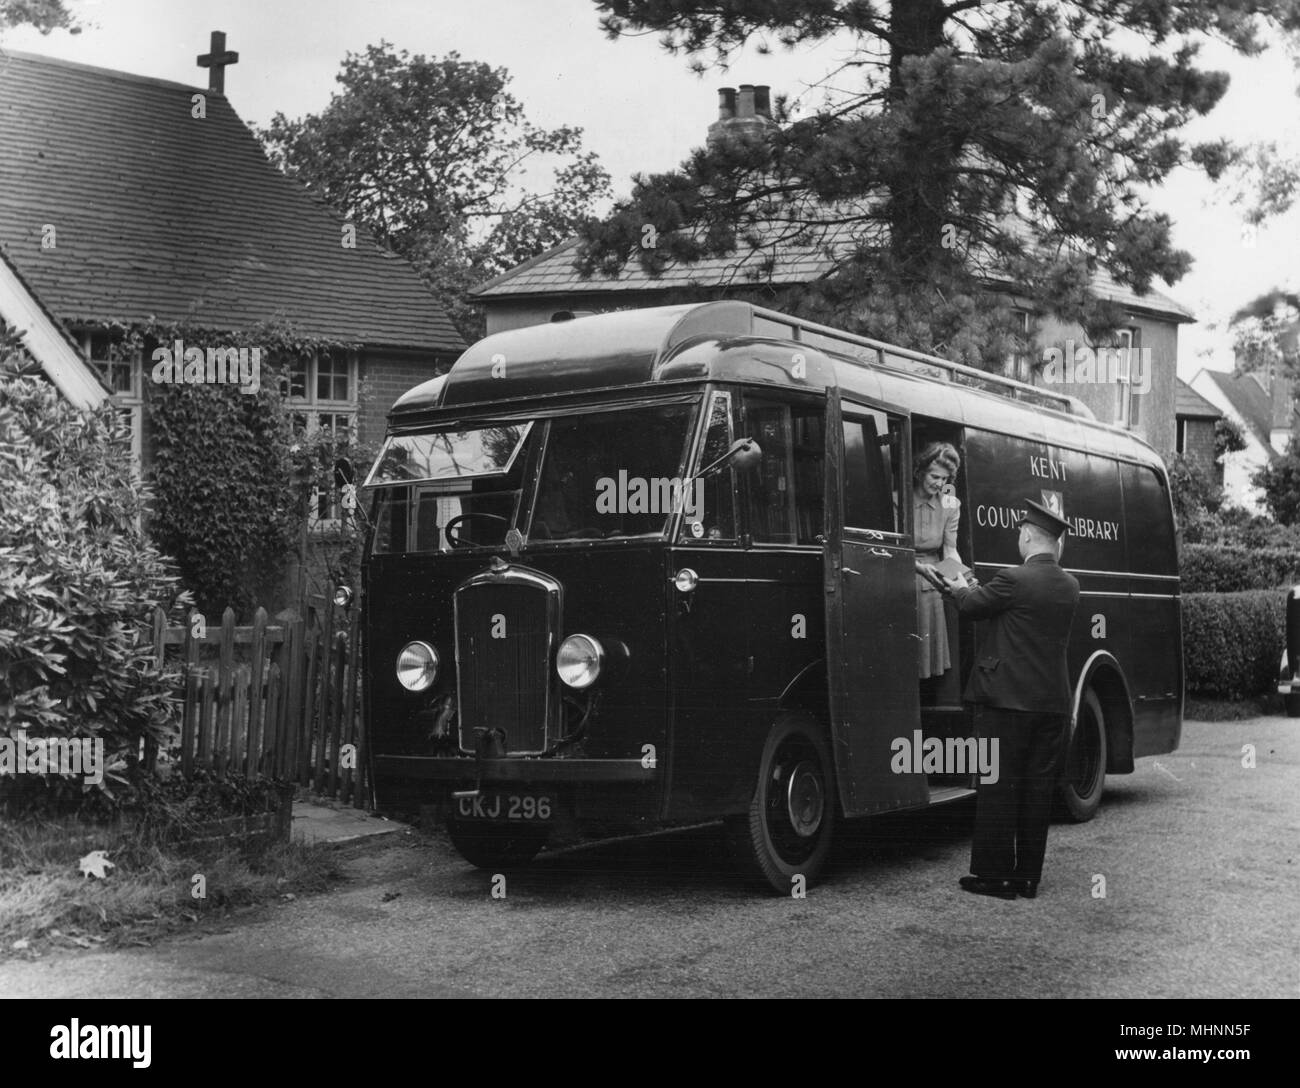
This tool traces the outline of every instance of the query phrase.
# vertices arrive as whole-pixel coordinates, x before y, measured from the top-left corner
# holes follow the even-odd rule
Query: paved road
[[[360,850],[345,862],[350,881],[342,890],[258,911],[223,933],[171,940],[150,949],[63,955],[40,961],[0,963],[0,994],[15,996],[595,996],[755,996],[1298,997],[1300,989],[1300,720],[1271,718],[1232,723],[1187,723],[1180,752],[1139,762],[1138,773],[1112,780],[1099,818],[1086,825],[1054,825],[1039,900],[1000,901],[960,893],[955,882],[966,870],[973,810],[969,804],[848,827],[825,878],[802,900],[754,895],[737,886],[712,829],[699,829],[545,855],[533,870],[508,875],[504,900],[491,898],[491,877],[461,863],[442,840],[414,835]],[[1256,747],[1256,768],[1242,767],[1244,744]],[[1106,878],[1105,898],[1094,897],[1097,875]]]

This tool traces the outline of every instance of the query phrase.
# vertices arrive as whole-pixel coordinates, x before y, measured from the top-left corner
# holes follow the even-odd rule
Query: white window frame
[[[285,398],[289,412],[304,417],[306,434],[314,434],[321,429],[321,417],[345,417],[354,443],[356,439],[358,422],[359,356],[357,351],[349,349],[346,353],[348,396],[345,400],[318,398],[319,356],[314,352],[306,364],[305,396],[290,395]],[[316,486],[309,497],[308,514],[308,532],[322,534],[342,531],[345,520],[340,497],[331,484],[327,487]],[[320,516],[322,500],[327,495],[328,516]]]
[[[1018,322],[1017,332],[1025,341],[1025,350],[1012,350],[1005,360],[1005,371],[1008,376],[1016,380],[1032,384],[1032,367],[1029,341],[1031,325],[1031,314],[1027,309],[1016,308],[1012,311]]]
[[[1117,391],[1116,424],[1132,430],[1135,425],[1133,419],[1136,394],[1133,389],[1132,374],[1133,351],[1140,350],[1137,346],[1139,339],[1137,327],[1128,327],[1118,331],[1113,349],[1118,349],[1117,365],[1115,374]]]
[[[109,335],[101,329],[83,328],[73,333],[85,359],[98,372],[111,392],[109,399],[119,413],[129,416],[131,436],[130,447],[132,472],[138,479],[142,470],[143,386],[143,350],[137,347],[126,362],[111,355],[97,359],[94,354],[94,337]],[[115,390],[112,382],[111,368],[123,365],[129,367],[129,389],[121,391]]]

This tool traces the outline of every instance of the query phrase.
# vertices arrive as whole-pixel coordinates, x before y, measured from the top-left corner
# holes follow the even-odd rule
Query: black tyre
[[[1300,717],[1300,694],[1293,694],[1289,693],[1284,696],[1285,709],[1287,716],[1293,718]]]
[[[1075,822],[1086,822],[1094,817],[1100,805],[1104,790],[1107,753],[1105,715],[1101,701],[1093,689],[1089,686],[1085,691],[1079,707],[1078,719],[1070,740],[1059,798],[1067,818]]]
[[[468,821],[452,817],[447,820],[447,830],[453,846],[467,862],[479,868],[492,869],[521,866],[531,862],[546,843],[550,831],[543,827],[514,824],[497,824],[480,821]]]
[[[761,758],[757,785],[747,815],[729,819],[725,824],[732,853],[749,879],[787,895],[794,886],[793,877],[801,875],[810,886],[821,869],[831,845],[835,816],[834,780],[831,759],[822,728],[808,715],[791,713],[778,718],[768,736]]]

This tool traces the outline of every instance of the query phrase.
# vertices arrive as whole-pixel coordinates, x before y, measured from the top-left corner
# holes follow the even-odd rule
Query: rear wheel
[[[1098,810],[1104,790],[1107,752],[1105,715],[1101,701],[1092,687],[1087,687],[1080,703],[1077,723],[1070,740],[1063,779],[1060,790],[1060,800],[1068,818],[1075,822],[1084,822],[1093,818]]]
[[[545,844],[549,833],[545,827],[472,821],[449,817],[446,826],[452,844],[465,860],[478,868],[489,869],[524,865],[531,861]]]
[[[804,714],[788,714],[778,718],[768,736],[761,759],[757,786],[747,814],[725,822],[732,853],[750,878],[780,893],[790,893],[797,875],[810,885],[821,869],[830,848],[834,822],[834,788],[830,754],[821,728],[815,720]]]

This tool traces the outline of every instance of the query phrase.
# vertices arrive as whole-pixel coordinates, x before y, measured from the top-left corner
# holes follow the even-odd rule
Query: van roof
[[[439,408],[496,404],[561,393],[608,391],[666,381],[740,381],[822,392],[830,385],[938,418],[1163,465],[1150,446],[1127,431],[1098,422],[1076,398],[734,300],[711,302],[620,311],[524,327],[487,336],[464,351],[448,373],[411,389],[396,401],[390,415],[394,423],[411,421],[412,416]]]

